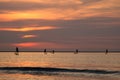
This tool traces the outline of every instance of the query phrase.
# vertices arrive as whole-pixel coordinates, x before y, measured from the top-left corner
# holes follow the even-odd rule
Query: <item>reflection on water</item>
[[[68,72],[70,71],[65,72],[61,71],[62,72],[57,72],[57,75],[53,75],[53,73],[49,72],[39,71],[38,69],[37,73],[44,73],[44,75],[41,74],[37,75],[33,74],[35,75],[28,74],[27,73],[35,73],[35,71],[27,70],[29,71],[24,72],[26,74],[22,74],[23,72],[22,72],[18,70],[12,70],[11,72],[11,69],[6,71],[6,73],[5,74],[5,70],[0,70],[0,80],[36,80],[64,80],[62,79],[69,80],[105,80],[118,80],[120,79],[119,74],[120,76],[120,73],[108,74],[100,73],[102,74],[98,74],[95,72],[108,71],[120,71],[120,54],[118,53],[111,53],[107,55],[106,55],[103,53],[81,53],[77,54],[71,53],[57,53],[53,54],[49,53],[45,55],[44,53],[34,52],[22,52],[18,55],[20,56],[13,55],[15,54],[11,52],[6,53],[2,53],[1,51],[0,56],[0,65],[1,69],[3,67],[41,67],[46,68],[44,67],[55,68],[62,68],[67,70],[68,69],[76,69],[80,70],[80,72]],[[87,73],[81,71],[82,70],[88,70],[86,71],[90,73]],[[49,74],[49,75],[47,74],[48,72]],[[92,72],[89,72],[90,71]],[[96,73],[93,73],[94,72]]]
[[[111,69],[109,70],[113,69],[116,70],[118,69],[119,71],[120,58],[119,60],[120,54],[118,53],[111,53],[107,55],[106,55],[103,53],[81,53],[77,54],[69,53],[59,53],[53,54],[47,53],[49,54],[45,55],[42,53],[31,52],[27,52],[25,53],[21,52],[19,56],[14,55],[14,53],[10,53],[12,52],[8,53],[0,53],[0,66],[3,67],[9,66],[14,67],[12,66],[25,67],[60,67],[65,68],[63,67],[68,68],[78,68],[82,69],[80,68],[89,69],[87,68],[92,69],[96,68],[99,69]]]
[[[54,76],[46,76],[44,75],[40,76],[30,75],[26,74],[28,75],[14,74],[9,75],[3,74],[1,75],[0,76],[0,80],[9,80],[7,79],[12,80],[95,80],[92,78],[93,79],[89,79],[89,77],[84,77],[86,78],[79,76],[75,77],[77,76],[66,76],[68,77],[64,76],[58,76],[60,75]],[[111,78],[110,80],[112,80]],[[97,79],[96,78],[96,80],[97,80]],[[98,80],[99,80],[99,79],[98,78]]]

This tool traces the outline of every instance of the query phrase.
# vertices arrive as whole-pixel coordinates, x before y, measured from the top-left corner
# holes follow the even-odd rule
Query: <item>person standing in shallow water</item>
[[[17,46],[16,49],[15,55],[19,55],[19,50]]]
[[[107,48],[105,54],[109,53],[108,52],[108,49]]]
[[[19,52],[18,47],[16,47],[16,52]]]
[[[77,53],[79,52],[77,48],[75,52],[73,53],[75,54],[79,54]]]
[[[45,48],[44,50],[44,54],[47,54],[47,50]]]
[[[53,49],[52,51],[53,55],[55,52]]]

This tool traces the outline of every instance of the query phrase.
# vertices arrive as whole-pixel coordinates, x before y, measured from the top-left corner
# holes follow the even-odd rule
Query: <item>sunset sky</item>
[[[22,50],[41,50],[45,48],[47,49],[64,50],[73,50],[77,49],[82,50],[103,50],[107,49],[114,50],[120,50],[120,0],[0,0],[0,51],[3,51],[14,50],[16,46],[20,48]]]

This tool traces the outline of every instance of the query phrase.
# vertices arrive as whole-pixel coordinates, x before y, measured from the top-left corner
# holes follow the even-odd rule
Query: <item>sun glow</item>
[[[34,38],[38,36],[36,35],[26,35],[22,36],[22,38]]]
[[[33,47],[38,46],[38,43],[34,42],[24,42],[26,43],[21,43],[13,44],[13,46],[24,47]]]
[[[57,27],[49,26],[45,26],[41,27],[28,27],[16,28],[0,28],[0,31],[10,31],[23,32],[33,31],[46,30],[57,29]]]
[[[32,19],[40,19],[51,20],[62,19],[60,18],[64,17],[64,15],[60,13],[57,13],[57,15],[56,15],[56,11],[49,9],[47,9],[43,10],[38,10],[28,11],[30,10],[22,12],[20,11],[17,12],[16,10],[16,12],[12,11],[9,12],[8,10],[8,13],[0,14],[0,19],[1,17],[0,21],[10,21],[19,20]]]
[[[23,43],[18,43],[12,44],[12,46],[16,46],[24,48],[35,48],[39,49],[40,48],[64,48],[69,47],[63,44],[56,43],[50,42],[21,42]]]

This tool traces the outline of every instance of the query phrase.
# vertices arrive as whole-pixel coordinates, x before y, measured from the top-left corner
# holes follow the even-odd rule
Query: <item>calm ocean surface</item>
[[[82,53],[82,52],[77,54],[71,53],[54,53],[56,54],[49,53],[45,54],[41,52],[20,52],[19,55],[15,55],[14,52],[0,52],[0,80],[120,80],[120,53],[108,53],[106,56],[105,53]]]

